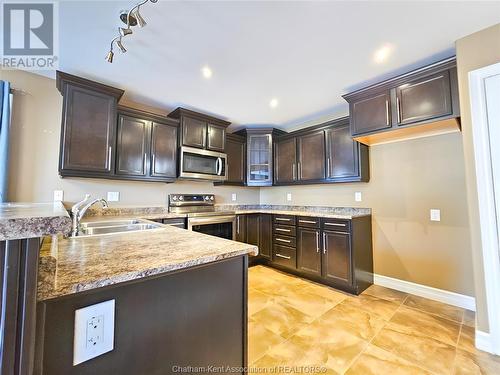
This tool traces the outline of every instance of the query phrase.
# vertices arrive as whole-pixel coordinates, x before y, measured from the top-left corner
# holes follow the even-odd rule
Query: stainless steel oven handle
[[[198,218],[188,218],[188,222],[190,226],[198,225],[211,224],[226,223],[230,223],[235,222],[236,218],[236,216],[232,215],[228,215],[224,216],[218,216],[202,218],[196,217]]]

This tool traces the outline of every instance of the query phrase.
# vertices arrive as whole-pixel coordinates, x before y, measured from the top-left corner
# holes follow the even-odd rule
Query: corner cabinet
[[[327,123],[288,134],[280,137],[275,141],[274,150],[274,163],[275,167],[274,178],[274,185],[295,185],[317,183],[357,182],[369,182],[369,152],[368,147],[353,140],[350,134],[349,118],[342,118]]]
[[[58,71],[56,85],[63,97],[63,105],[59,167],[60,176],[95,177],[107,177],[114,174],[115,161],[116,123],[116,113],[117,103],[124,91],[118,89]]]
[[[351,128],[351,135],[360,142],[368,145],[384,143],[460,131],[458,87],[456,61],[453,57],[376,84],[343,96],[349,104]]]
[[[210,116],[183,108],[178,108],[170,113],[168,117],[180,120],[179,146],[184,146],[205,149],[220,152],[225,152],[226,144],[226,129],[230,124],[229,122]]]

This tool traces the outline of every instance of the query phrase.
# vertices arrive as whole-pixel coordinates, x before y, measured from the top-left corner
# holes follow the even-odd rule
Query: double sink
[[[141,219],[130,219],[128,220],[115,220],[92,222],[81,223],[79,227],[78,235],[73,238],[92,236],[107,234],[111,234],[127,232],[132,232],[149,230],[163,227],[162,225]]]

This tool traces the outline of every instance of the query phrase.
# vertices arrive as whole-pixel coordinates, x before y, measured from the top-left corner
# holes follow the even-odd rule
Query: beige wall
[[[348,184],[261,188],[260,203],[286,203],[286,192],[292,192],[292,204],[299,204],[372,207],[373,213],[374,266],[376,273],[433,287],[473,296],[472,274],[469,239],[461,133],[450,134],[370,147],[371,179],[369,183],[352,183]],[[441,222],[430,222],[429,217],[430,208],[441,208]],[[353,194],[357,191],[362,192],[363,202],[355,202]]]
[[[131,182],[91,179],[60,178],[58,174],[58,162],[62,101],[62,97],[55,87],[55,80],[24,72],[0,70],[0,78],[10,81],[13,87],[26,93],[16,93],[14,98],[10,148],[9,175],[9,187],[8,200],[13,201],[27,201],[40,202],[53,200],[53,190],[60,189],[64,190],[64,201],[73,202],[82,198],[85,193],[105,197],[108,191],[120,191],[120,201],[117,205],[165,205],[167,193],[214,193],[219,202],[230,202],[233,191],[237,193],[238,203],[259,203],[259,189],[250,188],[214,187],[212,183],[198,182],[177,182],[172,184]]]
[[[461,115],[463,134],[465,168],[470,226],[472,257],[473,261],[477,311],[477,326],[479,330],[489,332],[489,326],[486,308],[486,302],[484,282],[484,273],[482,261],[482,252],[480,234],[479,217],[474,159],[469,91],[468,78],[468,73],[473,70],[500,62],[500,23],[494,26],[468,36],[457,41],[456,45],[460,99]]]

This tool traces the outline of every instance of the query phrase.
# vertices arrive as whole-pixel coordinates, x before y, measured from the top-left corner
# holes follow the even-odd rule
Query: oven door
[[[217,181],[224,181],[227,177],[227,154],[188,147],[181,147],[180,156],[180,170],[179,177],[189,179],[199,179]]]
[[[235,240],[236,236],[236,215],[226,215],[224,216],[200,217],[188,218],[188,230],[190,230],[226,239]]]

